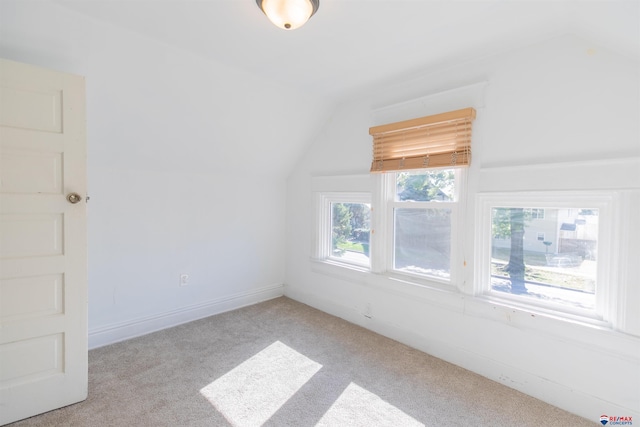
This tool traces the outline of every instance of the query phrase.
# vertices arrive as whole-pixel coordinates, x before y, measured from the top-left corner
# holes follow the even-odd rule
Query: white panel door
[[[88,374],[87,331],[86,183],[85,85],[84,78],[0,59],[0,425],[84,400],[87,395]],[[73,193],[81,197],[80,201],[67,197]]]

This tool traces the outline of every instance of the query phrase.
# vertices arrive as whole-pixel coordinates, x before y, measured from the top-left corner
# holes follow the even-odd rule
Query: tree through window
[[[595,308],[595,295],[597,284],[598,229],[599,221],[598,209],[588,208],[554,208],[492,207],[491,212],[492,235],[491,250],[491,289],[495,291],[527,296],[546,301],[591,309]]]
[[[369,264],[370,226],[370,217],[371,213],[370,204],[360,203],[349,203],[335,202],[331,204],[331,256],[343,260],[360,264]]]

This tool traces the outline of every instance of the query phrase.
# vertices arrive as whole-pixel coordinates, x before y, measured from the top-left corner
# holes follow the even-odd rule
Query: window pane
[[[454,201],[455,195],[455,174],[453,169],[445,170],[423,171],[417,172],[401,172],[396,174],[396,201]]]
[[[396,208],[394,212],[394,269],[403,271],[448,279],[450,275],[451,215],[451,209],[412,209]]]
[[[491,284],[492,290],[531,297],[543,302],[550,302],[591,309],[595,307],[598,219],[598,209],[576,208],[546,209],[504,207],[492,209],[492,237]]]
[[[351,262],[363,265],[369,265],[369,245],[370,223],[370,205],[361,203],[331,203],[332,219],[332,251],[330,256],[339,258],[343,261]]]

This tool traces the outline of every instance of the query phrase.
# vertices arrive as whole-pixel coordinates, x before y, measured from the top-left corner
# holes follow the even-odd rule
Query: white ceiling
[[[335,100],[375,84],[408,77],[418,72],[519,47],[558,35],[572,33],[637,59],[640,54],[640,5],[639,1],[528,1],[512,0],[490,1],[421,0],[321,0],[318,12],[304,27],[293,31],[284,31],[271,24],[252,0],[57,0],[59,4],[92,17],[147,36],[194,53],[265,77],[313,95]]]

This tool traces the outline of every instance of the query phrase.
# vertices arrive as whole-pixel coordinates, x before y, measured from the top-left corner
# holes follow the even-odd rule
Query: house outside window
[[[610,253],[611,241],[613,196],[605,194],[562,195],[551,192],[547,194],[500,194],[479,196],[479,224],[483,224],[478,233],[481,250],[477,255],[480,261],[478,283],[482,294],[518,305],[524,305],[597,319],[604,319],[609,311],[607,302],[614,286],[610,259],[599,257],[598,253]]]
[[[530,216],[531,219],[544,219],[545,211],[544,209],[534,208],[525,208],[525,213]]]

